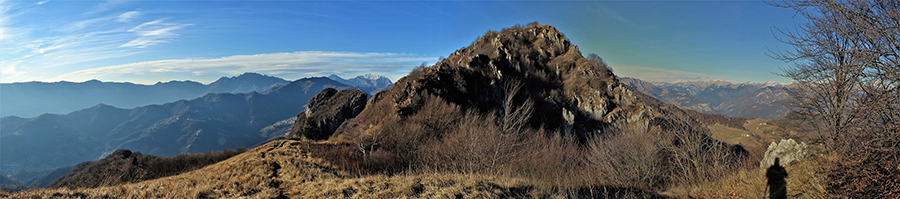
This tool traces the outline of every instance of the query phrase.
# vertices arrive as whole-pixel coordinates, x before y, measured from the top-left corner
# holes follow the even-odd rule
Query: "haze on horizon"
[[[769,50],[788,49],[773,36],[774,28],[792,28],[798,19],[792,10],[773,7],[759,1],[677,1],[623,2],[618,1],[564,2],[543,1],[515,2],[496,1],[492,2],[405,1],[387,2],[188,1],[18,1],[0,0],[0,82],[63,81],[81,82],[93,79],[148,84],[173,80],[190,80],[208,83],[220,77],[253,72],[289,79],[335,74],[348,78],[368,73],[399,79],[421,63],[433,64],[441,57],[469,44],[484,32],[534,21],[555,26],[585,54],[596,53],[611,65],[617,75],[640,78],[647,81],[722,80],[737,82],[789,81],[774,74],[787,64],[764,55]]]

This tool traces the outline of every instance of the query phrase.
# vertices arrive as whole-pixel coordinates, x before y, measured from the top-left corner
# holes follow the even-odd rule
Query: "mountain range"
[[[229,148],[248,147],[254,146],[279,135],[261,133],[261,129],[285,119],[292,117],[302,110],[307,100],[324,88],[336,88],[341,89],[350,87],[324,77],[300,79],[286,84],[278,85],[262,92],[253,92],[241,94],[227,93],[208,94],[191,100],[180,100],[163,104],[124,109],[102,104],[66,114],[44,114],[31,118],[25,118],[12,116],[0,119],[0,162],[4,174],[13,174],[19,170],[47,170],[59,167],[70,166],[83,161],[98,159],[117,149],[126,148],[157,156],[170,156],[182,153],[204,152]]]
[[[103,104],[120,108],[133,108],[146,105],[166,103],[184,99],[191,99],[214,93],[238,93],[261,92],[290,82],[281,78],[254,73],[245,73],[238,76],[228,77],[223,77],[209,84],[204,84],[190,80],[180,81],[158,82],[152,85],[144,85],[125,82],[104,82],[93,80],[78,83],[65,81],[48,83],[42,82],[6,83],[0,84],[0,117],[12,116],[25,117],[34,117],[44,113],[64,114],[99,104]],[[328,78],[343,84],[358,88],[370,94],[390,87],[393,83],[387,77],[370,74],[364,74],[348,80],[336,75],[332,75]]]
[[[358,76],[351,79],[345,79],[339,76],[333,74],[327,77],[343,84],[358,88],[363,91],[371,95],[383,90],[390,88],[394,84],[387,77],[374,75],[375,74],[367,74]]]
[[[146,105],[167,103],[183,99],[191,99],[212,93],[236,93],[261,92],[276,86],[290,82],[280,78],[253,73],[245,73],[234,77],[223,77],[209,84],[204,84],[192,81],[177,81],[161,82],[151,85],[144,85],[125,82],[104,82],[93,80],[78,83],[65,81],[49,83],[43,82],[7,83],[0,84],[0,108],[0,117],[12,116],[25,117],[34,117],[44,113],[63,114],[101,104],[122,108],[133,108]]]
[[[687,111],[643,93],[620,81],[605,63],[583,57],[579,49],[553,26],[534,23],[525,27],[518,25],[498,31],[488,31],[469,46],[459,49],[432,66],[416,68],[389,88],[372,96],[361,111],[342,122],[335,122],[336,131],[321,142],[310,140],[276,140],[221,162],[190,172],[149,181],[87,189],[45,189],[15,193],[11,197],[89,197],[285,198],[328,197],[388,198],[477,198],[534,197],[538,198],[661,197],[643,189],[674,186],[686,179],[706,180],[722,174],[705,168],[735,168],[747,160],[748,152],[741,147],[713,139],[707,125]],[[44,115],[33,119],[11,118],[16,130],[4,130],[3,136],[15,135],[17,139],[56,139],[30,132],[30,128],[51,132],[40,128],[62,129],[66,132],[92,131],[100,134],[73,133],[63,140],[104,140],[102,152],[123,148],[144,153],[166,154],[199,151],[273,136],[257,134],[284,124],[287,118],[297,115],[308,98],[329,85],[344,85],[330,79],[311,78],[293,82],[261,93],[238,94],[210,94],[197,99],[124,110],[101,105],[67,115]],[[42,145],[27,149],[62,153],[51,146]],[[306,115],[307,122],[296,122],[315,129],[318,122]],[[48,125],[28,124],[45,117]],[[112,125],[96,121],[113,120],[106,116],[116,118]],[[544,190],[562,190],[555,195]],[[231,131],[246,133],[232,136]],[[330,107],[334,103],[319,103]]]
[[[771,82],[756,83],[752,82],[734,83],[720,80],[700,81],[687,81],[671,83],[665,82],[650,82],[628,77],[620,77],[621,82],[627,84],[641,92],[684,109],[688,109],[705,113],[720,114],[731,117],[774,119],[782,117],[790,110],[780,103],[789,97],[784,88],[790,88],[791,84]]]

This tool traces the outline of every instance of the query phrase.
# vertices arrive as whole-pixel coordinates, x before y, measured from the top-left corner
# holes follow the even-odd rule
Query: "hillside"
[[[367,156],[382,153],[388,154],[400,165],[380,170],[388,173],[418,171],[440,171],[452,173],[476,173],[542,179],[550,186],[595,186],[599,184],[659,189],[690,179],[707,178],[746,158],[746,152],[742,147],[729,145],[711,138],[707,128],[678,107],[662,102],[622,84],[602,62],[588,59],[555,28],[548,25],[532,24],[526,27],[519,26],[488,32],[467,47],[458,50],[434,65],[415,69],[389,89],[375,95],[358,116],[345,122],[331,137],[329,141],[354,145]],[[703,167],[718,167],[722,170],[699,172],[684,170],[702,165],[680,165],[703,158]],[[643,149],[639,151],[621,151],[622,147]]]
[[[278,135],[261,134],[260,130],[279,121],[292,117],[302,110],[307,100],[321,90],[328,87],[347,88],[347,86],[325,78],[309,78],[299,80],[267,90],[261,93],[233,94],[229,93],[211,94],[191,100],[184,100],[158,105],[144,106],[132,109],[121,109],[103,104],[64,115],[46,114],[33,118],[6,117],[2,119],[0,131],[0,153],[3,157],[2,166],[3,173],[12,173],[20,169],[43,170],[72,165],[80,162],[97,159],[117,149],[125,148],[158,156],[170,156],[182,153],[195,153],[242,147],[251,147]]]
[[[101,160],[84,162],[77,165],[72,168],[64,175],[52,181],[47,187],[56,188],[65,187],[73,189],[78,188],[93,188],[103,186],[108,186],[145,181],[187,172],[207,166],[224,160],[246,151],[245,149],[220,151],[204,153],[190,154],[181,154],[169,157],[159,157],[135,152],[125,149],[119,149]]]
[[[132,108],[154,104],[160,104],[185,99],[191,99],[212,93],[235,93],[262,92],[274,86],[290,83],[284,79],[253,73],[247,73],[234,77],[223,77],[214,82],[207,85],[191,81],[181,81],[159,82],[153,85],[142,85],[130,83],[106,82],[94,80],[78,83],[64,81],[49,83],[41,82],[7,83],[0,84],[0,89],[3,93],[0,97],[0,117],[14,116],[23,117],[34,117],[45,113],[58,114],[63,114],[101,104],[122,108]]]
[[[319,197],[393,198],[400,197],[433,198],[561,197],[582,198],[612,197],[663,198],[658,193],[680,186],[691,185],[731,173],[747,161],[748,153],[744,148],[713,139],[707,125],[720,120],[729,125],[736,122],[722,116],[695,118],[696,112],[688,112],[644,94],[619,81],[603,62],[586,58],[556,27],[534,23],[486,33],[470,45],[456,51],[433,66],[416,68],[390,88],[372,96],[358,115],[341,120],[327,121],[338,126],[334,134],[320,133],[324,140],[276,140],[224,161],[184,174],[131,184],[85,189],[46,189],[17,193],[13,197],[49,196],[74,197],[204,197],[292,198]],[[316,101],[328,102],[339,92],[328,90],[320,92],[322,100],[310,100],[310,111],[342,103],[312,103]],[[299,130],[318,121],[317,113],[301,113],[294,123]],[[286,119],[265,129],[284,127]],[[360,93],[346,96],[365,96]]]
[[[338,168],[324,158],[321,149],[334,146],[327,144],[311,144],[301,141],[280,140],[271,142],[221,162],[179,175],[136,183],[87,189],[83,188],[71,189],[62,188],[54,189],[40,189],[14,193],[9,196],[15,198],[47,197],[64,198],[232,198],[240,197],[255,198],[326,198],[341,197],[364,198],[396,198],[400,197],[423,198],[456,198],[560,197],[567,193],[562,193],[536,189],[533,183],[520,179],[495,177],[480,175],[460,175],[417,174],[392,176],[376,175],[356,177],[349,172]],[[662,196],[636,190],[611,187],[607,189],[585,190],[580,193],[588,197],[615,196],[638,196],[658,198]]]

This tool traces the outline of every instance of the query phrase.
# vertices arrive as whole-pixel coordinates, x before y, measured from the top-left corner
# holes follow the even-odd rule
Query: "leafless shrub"
[[[621,135],[594,139],[590,142],[588,160],[602,171],[604,180],[616,185],[632,187],[649,188],[660,183],[662,173],[659,166],[658,157],[659,148],[656,146],[655,139],[648,134],[640,133],[630,133]]]

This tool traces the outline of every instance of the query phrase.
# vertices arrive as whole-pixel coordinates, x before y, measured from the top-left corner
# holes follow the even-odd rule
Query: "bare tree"
[[[784,43],[794,46],[794,51],[770,52],[770,56],[777,59],[794,63],[792,68],[783,69],[782,76],[790,78],[797,82],[795,87],[786,88],[793,100],[788,102],[788,107],[799,114],[818,116],[824,122],[825,134],[834,136],[850,125],[855,118],[852,113],[853,107],[859,99],[853,93],[854,88],[858,89],[860,84],[865,61],[864,57],[854,52],[851,38],[847,38],[847,32],[857,31],[848,29],[847,24],[851,22],[833,13],[812,13],[803,9],[803,3],[787,2],[779,5],[796,9],[809,19],[808,23],[799,26],[797,31],[778,30],[785,36],[778,39]]]
[[[832,193],[846,195],[853,198],[878,196],[888,198],[900,197],[900,177],[895,173],[900,173],[900,104],[900,42],[900,0],[786,0],[778,2],[768,2],[772,5],[792,9],[809,20],[795,31],[778,31],[783,34],[782,41],[795,47],[795,51],[771,52],[774,58],[794,63],[793,67],[784,70],[783,75],[798,81],[798,87],[790,92],[794,100],[790,105],[799,113],[815,116],[824,121],[827,131],[833,135],[831,145],[842,159],[827,175],[835,182],[830,187]]]

